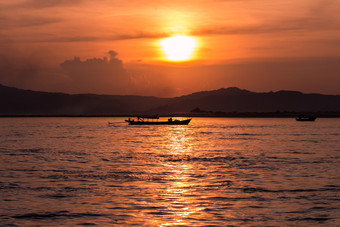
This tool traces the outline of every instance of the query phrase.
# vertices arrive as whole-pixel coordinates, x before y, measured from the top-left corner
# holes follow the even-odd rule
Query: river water
[[[5,226],[168,226],[340,226],[340,119],[318,119],[314,122],[297,122],[293,119],[194,118],[189,126],[128,126],[122,118],[0,118],[0,225]]]

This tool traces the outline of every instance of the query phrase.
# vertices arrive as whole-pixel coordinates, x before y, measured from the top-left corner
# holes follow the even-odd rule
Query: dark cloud
[[[40,36],[31,36],[17,37],[10,39],[16,42],[35,43],[61,43],[94,42],[102,42],[124,40],[139,39],[143,39],[164,38],[169,36],[164,33],[155,34],[147,33],[137,33],[135,34],[126,34],[104,35],[96,35],[98,36],[90,35],[72,35],[68,34],[64,35],[53,35],[53,37],[48,34],[44,34]],[[55,23],[60,21],[58,19],[46,18],[35,18],[38,20],[27,21],[23,20],[19,20],[13,21],[6,23],[2,23],[0,20],[0,30],[15,26],[20,27],[33,26],[39,25],[47,25],[51,23]],[[4,40],[0,36],[0,40]]]
[[[12,29],[18,27],[20,28],[25,27],[41,26],[56,23],[61,21],[60,19],[51,17],[34,16],[28,15],[17,15],[15,16],[11,15],[9,16],[2,16],[2,18],[0,18],[0,30],[5,29]]]
[[[68,35],[58,36],[51,38],[47,38],[39,40],[39,42],[97,42],[122,40],[141,39],[148,39],[163,38],[168,36],[167,34],[163,33],[152,33],[140,32],[136,32],[134,33],[125,34],[101,35],[96,36],[92,35]]]
[[[8,48],[5,53],[0,55],[0,83],[5,85],[28,89],[32,89],[46,91],[59,91],[73,93],[86,93],[109,94],[129,94],[133,93],[133,85],[130,75],[124,67],[122,62],[117,57],[118,53],[114,51],[108,51],[108,57],[98,58],[93,58],[82,60],[78,57],[74,57],[74,59],[65,61],[58,67],[49,67],[45,65],[41,58],[36,57],[18,57],[20,51]]]
[[[24,7],[33,8],[39,8],[37,9],[43,8],[47,8],[59,6],[69,6],[78,4],[84,2],[84,0],[27,0],[20,6]]]
[[[21,88],[43,91],[73,93],[118,94],[132,94],[156,96],[173,96],[177,94],[176,87],[176,83],[172,83],[167,74],[156,68],[141,65],[138,70],[132,70],[128,71],[123,63],[118,57],[118,53],[113,50],[108,51],[107,57],[97,58],[90,58],[83,60],[78,57],[62,62],[59,67],[55,66],[47,66],[41,57],[28,57],[28,53],[10,48],[6,48],[5,54],[0,54],[0,84]],[[26,57],[17,57],[21,55]]]
[[[340,23],[334,22],[330,17],[329,19],[325,18],[320,19],[313,17],[307,17],[303,18],[298,18],[289,20],[272,22],[262,23],[261,25],[257,25],[229,26],[225,26],[204,28],[193,31],[193,35],[236,35],[259,34],[274,33],[285,32],[308,31],[336,30],[340,30]]]
[[[57,68],[50,68],[45,65],[41,63],[42,59],[37,57],[31,56],[30,57],[26,56],[18,57],[22,55],[22,52],[10,48],[5,50],[6,54],[0,54],[0,84],[26,89],[30,89],[44,91],[66,91],[63,89],[68,88],[68,81],[66,77],[62,75],[60,70]]]
[[[238,62],[231,62],[217,65],[199,66],[191,64],[184,66],[144,64],[140,62],[125,64],[120,60],[117,52],[112,50],[107,53],[107,57],[82,59],[78,57],[65,61],[58,67],[47,68],[40,59],[32,57],[17,57],[19,52],[6,51],[11,54],[0,55],[0,83],[6,85],[22,88],[46,91],[59,91],[71,93],[122,94],[132,94],[170,97],[182,95],[198,91],[216,89],[223,87],[237,86],[241,88],[255,91],[296,90],[311,93],[316,92],[328,94],[339,94],[340,74],[340,57],[325,57],[285,59],[261,59]]]
[[[80,93],[122,94],[131,94],[133,90],[133,85],[131,81],[131,76],[124,67],[122,61],[117,58],[118,53],[112,50],[108,52],[109,58],[105,57],[101,58],[93,58],[82,61],[79,57],[75,57],[71,60],[67,60],[62,63],[61,66],[66,76],[70,78],[70,83],[72,84],[72,88],[73,92]]]
[[[31,81],[35,79],[39,70],[39,67],[34,61],[24,58],[0,55],[0,83],[8,85],[13,86],[25,87],[30,84]]]
[[[118,53],[111,49],[108,53],[108,57],[98,58],[93,58],[82,60],[78,57],[74,57],[74,59],[64,61],[61,65],[64,74],[68,79],[68,92],[75,93],[117,94],[121,94],[155,96],[166,97],[178,95],[178,82],[171,79],[172,75],[164,72],[162,68],[140,64],[136,67],[130,67],[130,65],[124,65],[122,61],[118,58]]]
[[[47,12],[37,12],[24,9],[20,6],[14,4],[14,5],[0,6],[0,31],[3,30],[13,30],[17,28],[34,27],[38,27],[42,28],[44,25],[48,25],[62,21],[63,20],[55,15],[46,13]]]

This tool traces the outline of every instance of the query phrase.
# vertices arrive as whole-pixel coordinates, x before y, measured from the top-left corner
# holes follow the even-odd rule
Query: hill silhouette
[[[340,95],[305,94],[297,91],[283,91],[259,93],[232,87],[209,91],[204,91],[173,98],[162,98],[145,96],[125,95],[105,95],[85,94],[69,95],[71,94],[45,92],[26,90],[0,85],[0,115],[118,115],[148,113],[166,114],[177,113],[187,113],[196,108],[196,110],[227,112],[275,112],[280,111],[303,112],[340,112]]]

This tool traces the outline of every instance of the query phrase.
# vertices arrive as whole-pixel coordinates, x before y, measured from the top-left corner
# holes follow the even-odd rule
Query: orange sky
[[[297,90],[310,93],[340,94],[340,1],[334,0],[214,0],[210,1],[194,0],[187,1],[115,0],[92,1],[88,0],[0,0],[0,83],[11,86],[48,91],[59,91],[72,93],[129,94],[164,96],[176,96],[202,90],[208,90],[234,86],[255,91]],[[177,34],[184,34],[196,37],[199,42],[193,61],[184,63],[166,63],[158,44],[160,39]]]

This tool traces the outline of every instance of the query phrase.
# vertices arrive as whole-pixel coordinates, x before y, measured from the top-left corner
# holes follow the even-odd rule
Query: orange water
[[[297,122],[293,119],[194,118],[188,126],[128,126],[122,118],[0,118],[0,223],[4,225],[33,226],[58,226],[62,225],[137,226],[331,226],[340,225],[340,119],[318,119],[314,122]]]

